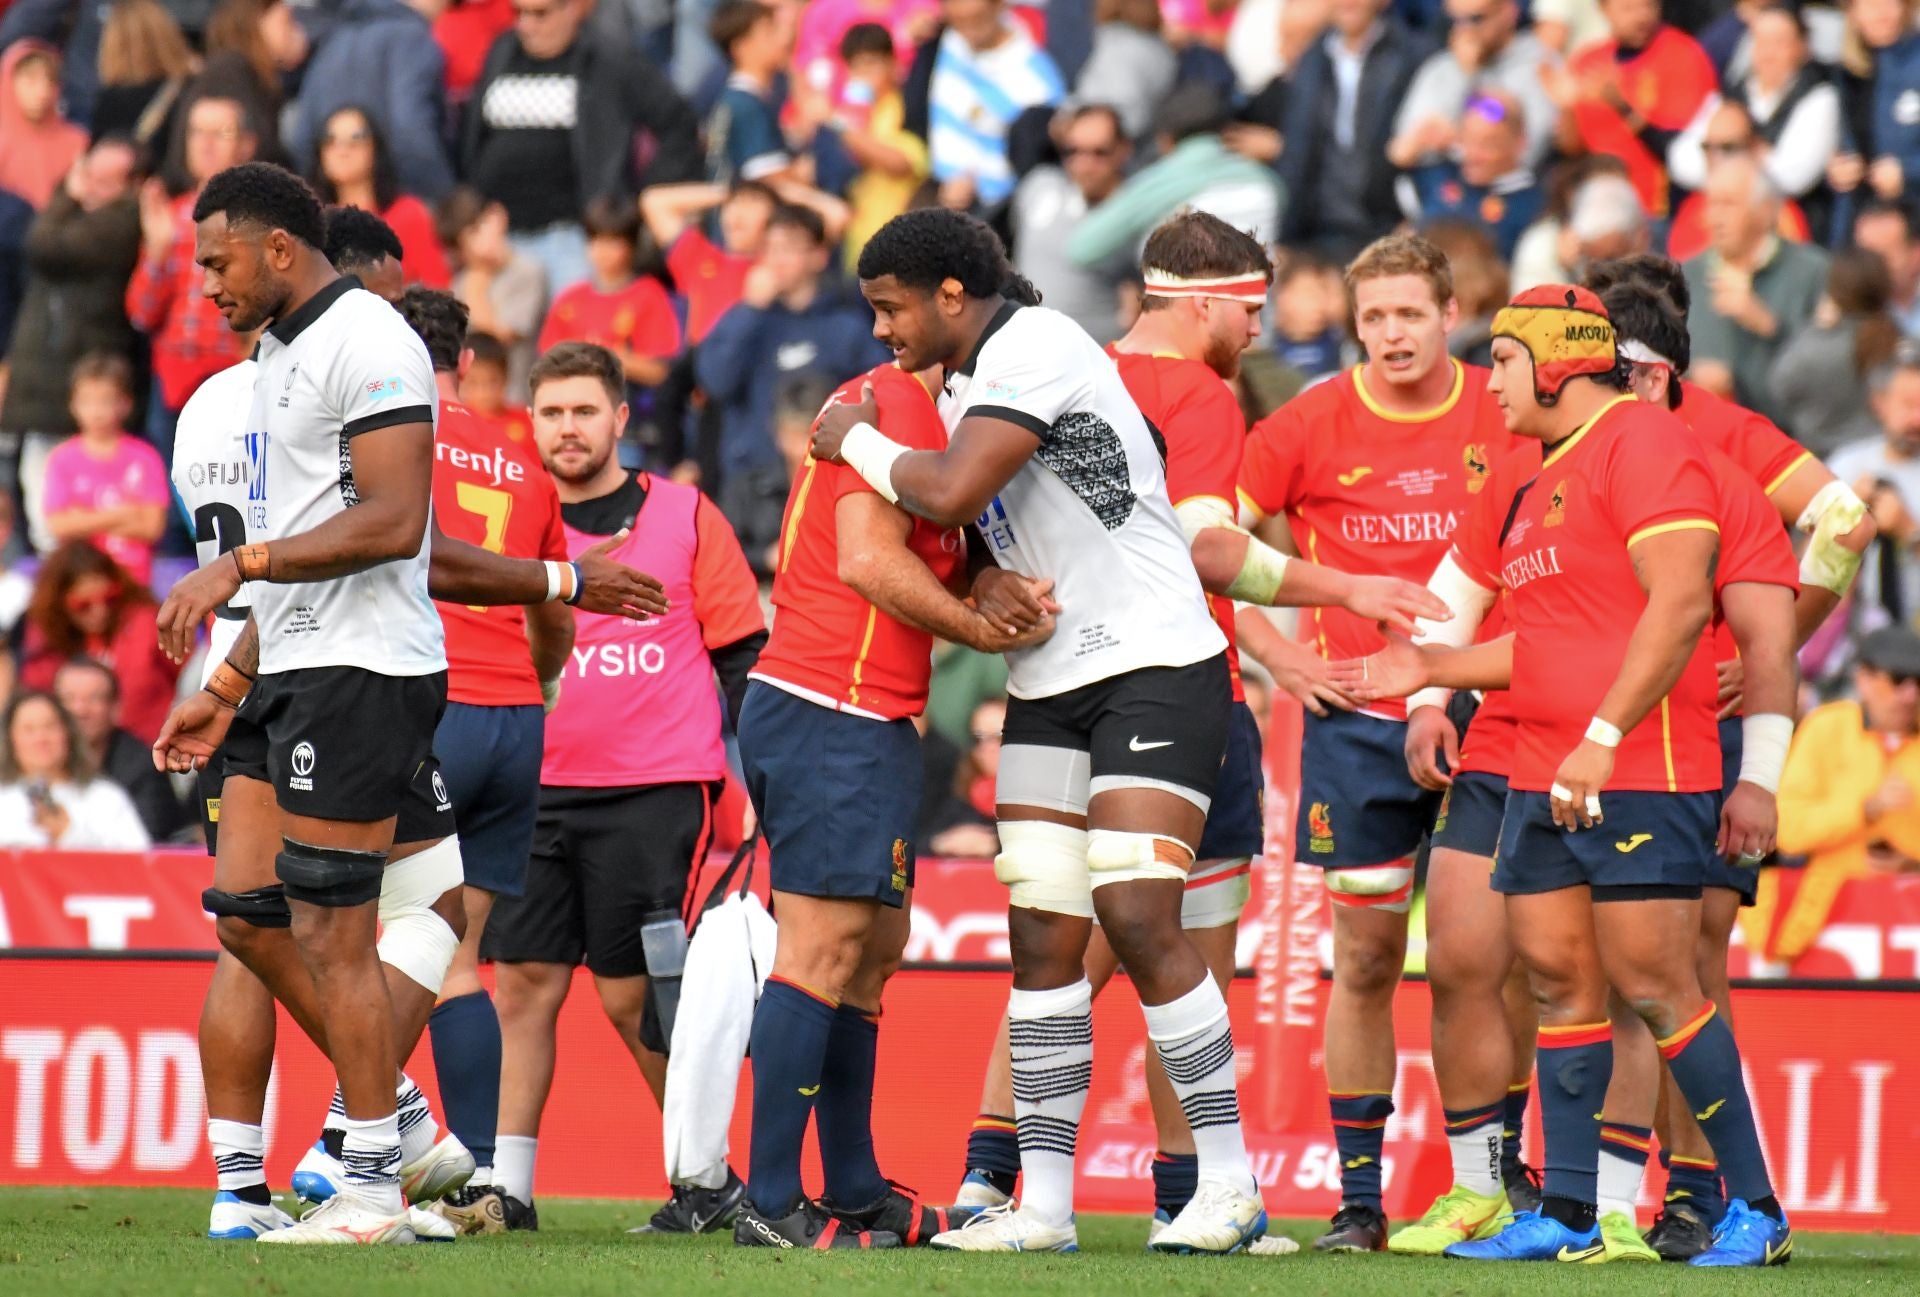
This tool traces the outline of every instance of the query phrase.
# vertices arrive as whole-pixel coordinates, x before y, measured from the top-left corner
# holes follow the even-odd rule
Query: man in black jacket
[[[638,188],[636,133],[648,135],[646,183],[698,180],[703,170],[698,118],[664,73],[634,53],[597,42],[581,31],[588,12],[586,0],[514,0],[515,26],[493,44],[464,117],[461,170],[482,194],[505,205],[515,248],[542,263],[553,295],[588,277],[584,235],[578,216],[594,198],[630,201]]]
[[[1288,192],[1282,239],[1343,263],[1372,241],[1390,232],[1402,217],[1393,191],[1397,173],[1385,155],[1396,112],[1417,69],[1433,48],[1427,39],[1408,30],[1397,17],[1387,14],[1388,0],[1333,0],[1330,27],[1304,51],[1294,71],[1281,130],[1286,144],[1277,165]]]

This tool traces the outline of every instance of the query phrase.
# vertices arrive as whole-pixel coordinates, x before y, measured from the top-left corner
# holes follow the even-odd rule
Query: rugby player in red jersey
[[[1720,1158],[1734,1200],[1712,1247],[1692,1261],[1704,1266],[1776,1265],[1791,1256],[1791,1233],[1770,1184],[1731,1028],[1701,992],[1691,956],[1703,879],[1716,846],[1720,777],[1711,640],[1703,635],[1713,611],[1717,565],[1752,562],[1741,537],[1722,537],[1723,506],[1707,456],[1665,410],[1632,399],[1604,304],[1587,290],[1552,284],[1523,294],[1495,318],[1493,390],[1513,431],[1543,441],[1540,472],[1519,483],[1496,528],[1463,528],[1451,556],[1462,573],[1487,591],[1507,590],[1514,635],[1470,648],[1416,649],[1402,641],[1335,677],[1365,698],[1437,683],[1452,688],[1511,688],[1519,725],[1493,886],[1506,895],[1511,934],[1541,1002],[1541,1102],[1548,1147],[1542,1204],[1493,1237],[1450,1245],[1445,1254],[1466,1259],[1596,1261],[1609,1251],[1596,1219],[1596,1172],[1603,1135],[1599,1111],[1614,1062],[1607,1004],[1611,990],[1645,1021]]]
[[[1479,371],[1449,358],[1445,341],[1457,315],[1449,266],[1439,250],[1415,236],[1394,236],[1366,248],[1348,269],[1345,282],[1368,363],[1303,392],[1253,428],[1238,482],[1243,522],[1307,558],[1346,571],[1425,581],[1446,552],[1455,527],[1513,441]],[[1404,963],[1415,851],[1435,820],[1447,779],[1434,754],[1458,764],[1458,735],[1442,708],[1424,711],[1412,726],[1397,700],[1360,707],[1330,683],[1328,662],[1373,653],[1382,643],[1373,621],[1332,607],[1314,613],[1310,645],[1281,644],[1264,661],[1306,708],[1296,858],[1325,870],[1334,924],[1333,986],[1326,1017],[1326,1080],[1342,1173],[1342,1204],[1317,1249],[1367,1252],[1387,1245],[1387,1222],[1381,1207],[1383,1142],[1397,1068],[1392,1003]],[[1530,1059],[1513,1042],[1531,1037],[1531,1003],[1515,999],[1520,1021],[1505,1033],[1499,992],[1509,964],[1488,965],[1483,958],[1497,943],[1502,914],[1480,871],[1442,853],[1429,864],[1429,971],[1436,989],[1436,1066],[1451,1123],[1459,1137],[1455,1179],[1476,1197],[1441,1202],[1436,1209],[1469,1211],[1477,1225],[1502,1215],[1527,1185],[1518,1163],[1518,1113],[1524,1110]],[[1490,1137],[1501,1141],[1501,1177],[1483,1177],[1486,1160],[1469,1152]],[[1409,756],[1425,767],[1419,779],[1409,773]]]
[[[1040,643],[1053,633],[1050,616],[1028,631],[1009,634],[951,592],[964,583],[965,545],[961,532],[914,517],[879,494],[850,467],[809,457],[790,490],[776,553],[773,632],[752,673],[740,720],[740,749],[748,788],[768,842],[779,945],[752,1027],[753,1119],[747,1196],[734,1227],[737,1245],[812,1248],[916,1245],[949,1227],[945,1209],[928,1207],[884,1178],[875,1161],[871,1125],[875,1059],[884,985],[900,963],[908,933],[921,767],[913,719],[926,707],[934,635],[990,653]],[[917,376],[886,364],[844,385],[830,403],[857,403],[867,391],[878,409],[877,424],[902,445],[939,450],[948,440],[933,397],[939,372]],[[826,1201],[804,1194],[800,1154],[809,1117],[817,1124]],[[1044,599],[1051,583],[1032,587]]]
[[[1781,523],[1811,533],[1793,607],[1795,644],[1803,643],[1838,606],[1877,530],[1857,496],[1816,458],[1763,417],[1681,379],[1691,357],[1684,317],[1690,300],[1680,268],[1670,260],[1648,255],[1597,265],[1585,282],[1603,297],[1614,317],[1622,352],[1632,363],[1633,390],[1640,399],[1675,411],[1703,443],[1727,458],[1731,471],[1762,488],[1777,532]],[[1633,1131],[1654,1126],[1669,1175],[1661,1212],[1646,1240],[1665,1259],[1686,1260],[1706,1249],[1727,1204],[1713,1154],[1697,1124],[1661,1073],[1644,1031],[1616,1035],[1616,1069],[1606,1115]],[[1729,631],[1730,620],[1716,625],[1715,659],[1720,678],[1723,787],[1730,808],[1762,801],[1767,815],[1793,728],[1793,708],[1757,704],[1748,669],[1754,654]],[[1752,904],[1758,882],[1759,853],[1728,852],[1716,857],[1706,882],[1698,956],[1700,985],[1731,1022],[1728,948],[1740,907]],[[1643,1150],[1628,1142],[1621,1152],[1610,1142],[1602,1176],[1613,1172],[1615,1201],[1629,1201],[1637,1194]]]

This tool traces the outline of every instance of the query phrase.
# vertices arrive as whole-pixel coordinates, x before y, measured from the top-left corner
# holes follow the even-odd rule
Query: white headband
[[[1655,351],[1644,343],[1634,339],[1622,339],[1618,342],[1617,351],[1620,357],[1634,363],[1665,366],[1669,371],[1677,371],[1677,367],[1671,359]]]
[[[1143,270],[1144,290],[1148,295],[1163,297],[1213,297],[1254,305],[1265,305],[1267,293],[1267,278],[1263,275],[1249,274],[1204,278],[1181,277],[1153,267],[1148,267]]]

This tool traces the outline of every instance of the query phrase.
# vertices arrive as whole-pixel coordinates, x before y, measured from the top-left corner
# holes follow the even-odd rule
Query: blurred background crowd
[[[199,290],[188,212],[208,176],[247,159],[277,160],[307,176],[324,200],[378,212],[397,233],[406,277],[457,294],[471,311],[475,362],[460,394],[510,440],[529,437],[526,373],[541,349],[575,338],[609,346],[624,363],[634,416],[621,454],[630,465],[697,483],[721,505],[763,578],[810,420],[837,383],[885,358],[850,272],[866,237],[902,209],[938,203],[988,218],[1046,299],[1104,341],[1120,336],[1137,308],[1137,253],[1148,231],[1184,205],[1209,210],[1269,242],[1280,265],[1263,334],[1237,383],[1249,421],[1356,360],[1339,267],[1369,240],[1410,224],[1449,252],[1460,297],[1457,355],[1484,361],[1492,312],[1515,290],[1577,276],[1586,262],[1652,249],[1683,262],[1692,291],[1693,379],[1775,420],[1870,501],[1881,534],[1848,609],[1804,654],[1808,701],[1860,694],[1859,731],[1895,754],[1912,741],[1920,689],[1920,641],[1885,639],[1861,661],[1862,636],[1913,625],[1920,603],[1920,30],[1916,0],[1793,5],[1759,0],[954,0],[0,0],[0,630],[7,638],[0,845],[124,847],[198,832],[145,755],[181,674],[154,650],[154,597],[191,565],[191,534],[168,485],[175,418],[198,384],[245,353]],[[930,799],[920,846],[931,854],[988,855],[1004,666],[963,649],[941,648],[927,722]],[[1873,868],[1920,868],[1890,846]]]

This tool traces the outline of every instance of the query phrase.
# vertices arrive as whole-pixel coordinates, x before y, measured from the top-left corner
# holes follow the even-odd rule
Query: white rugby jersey
[[[1060,611],[1056,633],[1041,646],[1008,654],[1010,694],[1025,699],[1049,697],[1137,669],[1189,665],[1224,652],[1227,643],[1210,616],[1186,541],[1167,494],[1163,455],[1111,358],[1070,317],[1043,307],[1020,307],[1010,302],[995,315],[970,358],[950,375],[939,408],[950,435],[969,413],[1002,419],[1026,427],[1041,444],[975,523],[1000,565],[1029,577],[1053,579]]]
[[[253,496],[256,485],[263,485],[263,474],[249,453],[260,443],[249,441],[246,434],[258,364],[249,358],[203,381],[181,410],[176,429],[171,477],[193,525],[198,565],[204,568],[235,547],[266,537],[264,500]],[[216,610],[208,655],[202,669],[202,685],[229,652],[244,626],[250,604],[250,587],[244,583],[232,599]]]
[[[435,423],[438,393],[426,347],[397,311],[344,276],[264,331],[256,357],[259,365],[246,435],[262,440],[258,455],[268,540],[307,532],[358,503],[352,460],[353,439],[365,433],[403,423]],[[446,669],[442,623],[428,592],[429,546],[425,535],[414,558],[382,563],[346,577],[310,583],[253,583],[252,608],[259,628],[262,673],[347,665],[389,676],[418,676]]]

